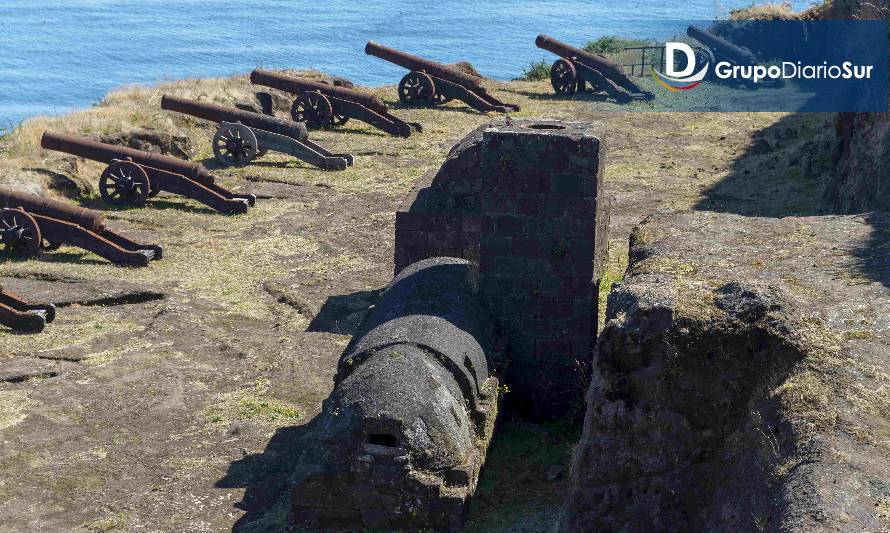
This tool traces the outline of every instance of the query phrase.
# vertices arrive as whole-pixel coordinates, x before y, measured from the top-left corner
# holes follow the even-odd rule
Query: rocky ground
[[[94,109],[68,117],[34,120],[0,141],[0,181],[36,188],[48,183],[80,204],[105,210],[112,230],[164,247],[165,258],[144,269],[118,268],[78,249],[63,248],[35,260],[2,262],[1,283],[33,299],[60,303],[58,319],[39,335],[0,334],[0,530],[91,530],[204,531],[281,527],[286,514],[285,477],[297,454],[291,448],[330,390],[337,359],[359,321],[392,276],[393,213],[417,177],[439,166],[450,146],[488,118],[455,103],[433,110],[394,109],[401,118],[424,123],[424,132],[408,139],[391,138],[358,122],[312,137],[335,151],[354,153],[356,164],[345,172],[322,172],[273,154],[245,169],[220,169],[213,164],[209,141],[212,130],[201,122],[164,113],[157,108],[162,91],[231,103],[252,95],[245,76],[230,80],[190,80],[152,89],[136,88],[114,93]],[[565,99],[553,97],[548,83],[515,82],[492,85],[497,97],[523,105],[522,116],[601,121],[609,135],[605,187],[614,197],[609,269],[604,286],[621,277],[627,261],[627,235],[648,214],[697,210],[724,210],[769,216],[812,213],[819,190],[812,159],[788,157],[802,145],[819,141],[825,118],[764,114],[625,113],[596,95]],[[143,209],[107,210],[90,190],[103,166],[40,151],[36,145],[44,127],[99,137],[143,126],[186,138],[193,157],[211,167],[226,187],[259,195],[257,206],[244,216],[222,216],[181,198],[162,195]],[[470,529],[542,528],[551,524],[568,485],[566,464],[578,430],[569,425],[538,426],[506,421],[494,443],[472,510]],[[374,89],[384,99],[394,104],[394,87]]]
[[[628,275],[610,295],[607,323],[599,342],[585,425],[574,468],[575,484],[563,530],[658,530],[883,531],[890,527],[890,374],[890,247],[886,244],[890,217],[881,213],[853,216],[762,218],[700,211],[649,218],[632,233]]]

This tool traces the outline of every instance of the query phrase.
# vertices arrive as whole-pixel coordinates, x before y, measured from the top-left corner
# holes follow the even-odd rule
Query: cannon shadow
[[[831,202],[831,182],[841,148],[825,124],[826,115],[808,113],[786,115],[768,127],[756,133],[748,147],[732,160],[727,177],[702,191],[702,199],[694,206],[696,210],[737,214],[743,216],[772,218],[860,214],[837,208]],[[866,221],[872,228],[871,237],[865,242],[856,243],[850,251],[855,260],[852,268],[861,275],[890,288],[890,216],[881,211],[866,215]]]
[[[233,525],[232,530],[236,532],[251,530],[275,530],[284,529],[287,520],[290,504],[289,490],[291,486],[291,477],[295,472],[303,450],[312,445],[311,436],[320,419],[320,414],[304,425],[277,429],[261,453],[248,455],[231,463],[224,477],[213,485],[218,488],[232,489],[245,488],[244,496],[234,506],[246,513]],[[265,528],[254,528],[260,520],[268,522]]]
[[[523,96],[533,100],[552,101],[570,101],[601,102],[606,102],[613,101],[611,97],[605,92],[596,92],[590,91],[578,92],[571,96],[559,95],[550,92],[543,93],[524,90],[510,89],[502,89],[506,92]]]
[[[324,332],[351,336],[355,334],[359,325],[364,318],[370,308],[374,306],[379,299],[384,289],[358,291],[350,294],[332,296],[327,299],[309,325],[307,329],[308,332]]]

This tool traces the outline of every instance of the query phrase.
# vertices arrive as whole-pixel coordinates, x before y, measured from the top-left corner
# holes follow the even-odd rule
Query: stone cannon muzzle
[[[324,402],[312,447],[299,466],[292,500],[296,522],[312,527],[356,527],[398,529],[432,528],[441,529],[458,527],[462,523],[467,499],[473,494],[491,435],[497,408],[497,380],[490,375],[489,362],[494,326],[477,293],[476,268],[465,260],[435,257],[407,267],[394,279],[342,355],[332,395]]]

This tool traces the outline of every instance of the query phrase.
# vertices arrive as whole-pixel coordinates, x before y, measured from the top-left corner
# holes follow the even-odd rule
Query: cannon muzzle
[[[161,102],[162,109],[186,114],[218,123],[223,122],[238,122],[246,126],[286,136],[301,141],[308,138],[308,132],[305,124],[295,122],[266,115],[245,111],[235,108],[229,108],[215,104],[191,100],[168,95],[163,95]]]
[[[105,221],[99,212],[40,196],[25,194],[5,188],[0,188],[0,207],[7,208],[21,208],[25,211],[77,224],[95,233],[102,233],[105,229]]]
[[[255,69],[251,74],[250,81],[255,84],[273,88],[293,94],[300,94],[307,91],[315,91],[333,97],[358,103],[378,112],[383,113],[387,111],[387,107],[383,100],[377,96],[344,87],[331,85],[308,79],[260,69]]]
[[[375,56],[405,68],[412,71],[422,71],[426,73],[458,84],[468,89],[479,90],[483,88],[481,80],[458,70],[450,66],[410,54],[369,41],[365,49],[366,54]]]
[[[214,177],[204,166],[200,164],[160,154],[147,152],[126,147],[112,145],[74,136],[46,131],[41,138],[41,147],[45,149],[62,152],[92,160],[109,164],[114,160],[123,160],[129,158],[135,163],[142,165],[185,176],[202,184],[210,184],[214,183]]]

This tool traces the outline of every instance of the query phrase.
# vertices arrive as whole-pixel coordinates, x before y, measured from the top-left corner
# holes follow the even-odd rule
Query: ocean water
[[[360,84],[396,83],[406,71],[363,53],[364,43],[371,40],[444,62],[469,60],[486,76],[502,79],[515,78],[532,60],[556,58],[534,46],[534,37],[541,32],[577,45],[601,36],[614,34],[638,38],[666,38],[684,31],[684,20],[724,17],[730,9],[750,5],[752,0],[691,0],[681,3],[658,0],[595,1],[501,0],[400,0],[357,1],[257,0],[233,2],[181,0],[0,0],[0,130],[11,128],[30,115],[62,113],[94,104],[112,89],[126,85],[153,83],[176,78],[220,76],[246,72],[258,66],[273,68],[314,68],[347,77]],[[794,8],[806,8],[807,2],[794,1]]]

